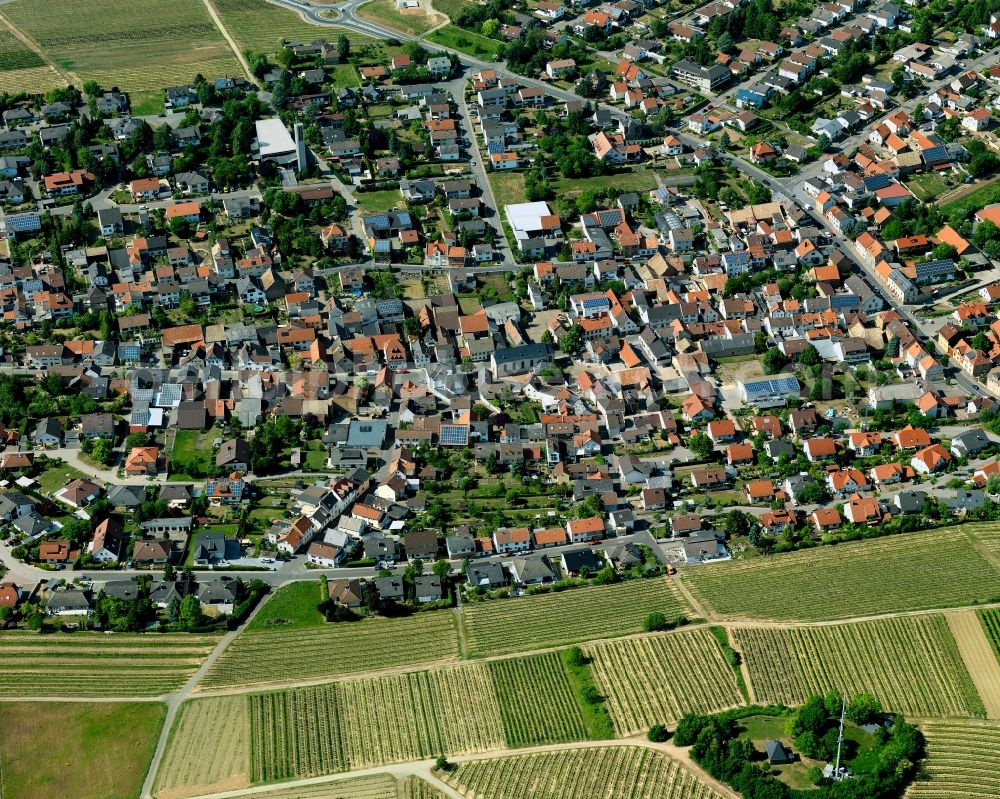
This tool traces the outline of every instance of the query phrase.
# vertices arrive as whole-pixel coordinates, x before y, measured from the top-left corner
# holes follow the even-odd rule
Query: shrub
[[[587,665],[590,661],[590,660],[579,646],[574,646],[568,650],[566,656],[568,665],[572,667],[579,667]]]
[[[673,737],[674,743],[680,746],[688,746],[694,743],[702,729],[706,727],[708,723],[708,718],[697,714],[689,713],[684,715],[677,725],[675,729]]]
[[[671,734],[665,726],[661,724],[656,724],[651,727],[647,733],[648,740],[652,742],[664,742],[670,739]]]

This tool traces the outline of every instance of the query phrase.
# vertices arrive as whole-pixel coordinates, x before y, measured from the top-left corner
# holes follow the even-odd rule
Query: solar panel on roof
[[[182,386],[178,384],[164,384],[161,388],[154,404],[161,407],[173,406],[180,403]]]
[[[748,393],[756,393],[760,394],[769,393],[776,393],[797,392],[799,389],[799,383],[795,377],[785,377],[754,381],[743,384],[745,389]]]
[[[441,445],[461,446],[468,444],[469,431],[468,427],[461,425],[441,425],[440,432]]]

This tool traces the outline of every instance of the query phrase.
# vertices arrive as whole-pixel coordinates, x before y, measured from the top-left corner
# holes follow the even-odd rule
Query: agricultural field
[[[55,69],[50,66],[46,65],[41,67],[0,72],[0,92],[15,94],[23,92],[34,94],[43,94],[56,87],[66,86],[66,82]]]
[[[686,712],[715,713],[744,703],[733,670],[725,660],[714,636],[708,629],[690,629],[667,634],[608,641],[586,646],[586,654],[592,658],[591,668],[597,689],[606,699],[605,705],[613,721],[616,735],[622,737],[644,732],[654,724],[679,720]]]
[[[733,646],[741,653],[749,674],[751,697],[761,704],[783,703],[791,706],[801,704],[810,695],[836,689],[849,693],[868,692],[879,698],[885,707],[915,717],[982,716],[984,708],[943,615],[901,617],[825,626],[776,628],[731,627]]]
[[[270,782],[299,777],[311,777],[344,770],[335,685],[305,687],[287,691],[252,695],[247,698],[249,705],[249,724],[251,732],[250,753],[250,773],[252,783]]]
[[[9,799],[51,799],[57,795],[77,799],[134,799],[139,796],[164,718],[166,708],[159,702],[70,703],[50,702],[11,702],[2,704],[3,733],[0,737],[0,795]]]
[[[276,627],[264,630],[245,630],[235,638],[212,665],[198,687],[203,688],[261,685],[307,679],[317,679],[456,659],[458,655],[458,640],[453,613],[438,610],[400,619],[373,618],[351,623],[326,624],[306,629]]]
[[[468,650],[465,654],[473,657],[510,653],[571,644],[594,639],[613,637],[640,632],[645,615],[658,610],[669,618],[687,612],[687,607],[668,578],[651,578],[603,586],[590,587],[549,594],[466,605],[461,616]]]
[[[492,700],[490,673],[482,664],[470,664],[429,671],[349,681],[338,685],[344,729],[351,732],[349,744],[345,744],[345,760],[349,769],[365,768],[384,763],[434,756],[441,753],[459,754],[503,748],[503,732],[500,722],[500,707]],[[378,735],[358,736],[352,731],[366,729],[376,730]],[[469,706],[474,696],[474,707]]]
[[[249,696],[251,743],[251,781],[255,783],[320,775],[430,757],[442,753],[457,754],[503,748],[504,742],[499,708],[493,700],[490,672],[480,663],[427,671],[387,675]],[[476,709],[472,713],[467,703],[475,696]]]
[[[280,788],[273,790],[235,795],[232,799],[288,799],[411,799],[408,795],[399,793],[400,785],[394,777],[386,774],[335,780],[303,786]],[[425,799],[418,794],[413,794],[413,799]],[[432,799],[433,793],[426,798]]]
[[[207,699],[188,700],[184,703],[170,733],[168,745],[158,771],[154,791],[155,799],[179,799],[183,797],[249,787],[249,757],[248,700],[246,695],[234,695]]]
[[[1000,719],[1000,662],[975,610],[969,609],[947,615],[949,626],[954,637],[960,654],[985,708],[987,719]]]
[[[0,21],[0,91],[15,94],[23,92],[30,93],[44,93],[55,87],[67,85],[62,76],[37,53],[11,32],[4,24]]]
[[[569,682],[558,651],[543,654],[492,661],[489,666],[493,679],[508,747],[514,748],[586,739],[587,733],[579,703]]]
[[[269,3],[264,0],[211,0],[225,28],[242,51],[250,50],[271,55],[279,50],[284,39],[308,42],[322,38],[335,43],[338,36],[344,33],[351,41],[353,46],[359,47],[374,42],[370,38],[340,28],[316,26],[306,22],[295,12]]]
[[[624,797],[639,799],[717,799],[720,795],[670,757],[650,749],[632,746],[607,746],[471,761],[459,764],[457,769],[441,776],[443,780],[472,799],[522,799],[529,794],[534,799],[617,799]]]
[[[1000,723],[948,720],[927,722],[921,725],[927,744],[927,757],[924,763],[927,779],[914,782],[906,792],[906,799],[994,799],[1000,795]]]
[[[985,634],[987,637],[998,659],[1000,659],[1000,609],[995,608],[993,609],[986,609],[978,611],[978,615]]]
[[[424,780],[418,777],[411,775],[406,778],[403,783],[400,799],[444,799],[444,794]],[[345,797],[345,799],[353,799],[350,797]]]
[[[975,528],[966,528],[973,531],[973,538],[988,556],[996,563],[1000,560],[1000,523],[994,522],[976,523]]]
[[[104,697],[155,696],[175,690],[193,673],[212,650],[218,638],[208,635],[106,635],[98,633],[57,634],[42,636],[31,633],[0,633],[0,696]]]
[[[16,0],[4,7],[3,15],[28,35],[62,68],[84,80],[94,80],[107,87],[115,85],[130,91],[152,89],[189,82],[200,72],[208,78],[243,74],[239,63],[200,0],[150,0],[140,4],[127,0],[110,0],[97,4],[87,0],[67,0],[56,5],[29,0]]]
[[[825,547],[801,552],[700,566],[686,571],[682,577],[694,595],[710,610],[720,615],[735,618],[817,621],[968,604],[988,600],[1000,593],[1000,573],[976,548],[981,530],[965,526]]]
[[[46,66],[46,62],[34,51],[30,49],[10,31],[0,28],[0,71],[19,71]]]

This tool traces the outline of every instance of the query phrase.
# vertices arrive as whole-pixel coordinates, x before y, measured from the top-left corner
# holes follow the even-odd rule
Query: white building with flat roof
[[[553,214],[546,202],[542,201],[506,205],[504,210],[516,241],[520,246],[523,241],[538,238],[547,239],[562,238],[559,216]]]
[[[283,165],[291,165],[296,163],[298,157],[296,144],[292,136],[281,120],[277,118],[256,120],[257,147],[260,161],[271,161]]]

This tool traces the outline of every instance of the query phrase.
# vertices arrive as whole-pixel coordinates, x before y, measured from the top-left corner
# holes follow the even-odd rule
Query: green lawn
[[[303,465],[306,470],[311,471],[323,471],[327,469],[327,452],[323,450],[321,451],[308,451],[304,453]]]
[[[460,51],[478,59],[492,60],[502,46],[501,42],[493,40],[450,24],[426,36],[426,40],[444,47]]]
[[[634,171],[617,173],[587,178],[571,179],[559,177],[554,180],[553,187],[558,196],[582,192],[587,190],[598,191],[612,190],[626,192],[626,191],[647,192],[656,188],[656,180],[652,173],[644,169],[639,169]]]
[[[172,451],[170,457],[170,478],[179,480],[200,478],[205,476],[214,464],[214,452],[206,432],[195,430],[177,430]]]
[[[397,190],[387,190],[385,191],[361,192],[356,192],[355,196],[359,209],[365,213],[377,213],[386,211],[403,205],[401,193]]]
[[[950,216],[954,211],[960,209],[967,215],[986,206],[1000,201],[1000,177],[997,177],[973,191],[955,200],[946,203],[941,206],[941,210],[946,216]]]
[[[353,65],[349,64],[343,64],[335,67],[329,72],[329,81],[336,89],[347,88],[354,88],[360,86],[360,83],[357,72]]]
[[[951,186],[944,175],[934,172],[930,172],[915,176],[906,184],[918,199],[924,202],[930,202],[945,192]]]
[[[294,628],[318,627],[324,625],[325,621],[316,608],[320,601],[320,581],[311,580],[295,582],[282,587],[268,599],[248,626],[247,630],[258,630]],[[277,625],[267,622],[282,618],[292,623],[285,625]]]
[[[249,512],[249,518],[254,521],[265,521],[269,524],[274,519],[282,518],[284,512],[284,508],[271,508],[257,507]]]
[[[468,6],[468,0],[433,0],[432,4],[435,11],[439,13],[447,16],[452,20]]]
[[[503,214],[503,206],[508,205],[526,202],[525,191],[525,181],[523,173],[512,172],[506,173],[495,172],[488,175],[499,213]]]
[[[158,702],[72,703],[50,702],[3,702],[4,733],[0,738],[0,757],[3,767],[0,776],[0,794],[11,799],[50,799],[57,796],[79,799],[135,799],[139,795],[165,715],[165,706]]]
[[[130,95],[131,109],[133,114],[137,116],[150,116],[159,114],[165,111],[164,98],[164,94],[162,90],[157,90],[153,91],[132,92]]]
[[[485,293],[490,294],[497,300],[503,302],[512,300],[513,296],[509,284],[503,274],[493,274],[483,275],[478,278],[478,282],[481,283]]]
[[[65,465],[59,466],[51,466],[39,475],[37,479],[41,487],[42,492],[50,495],[62,488],[67,482],[73,479],[86,478],[85,474],[71,466]]]

